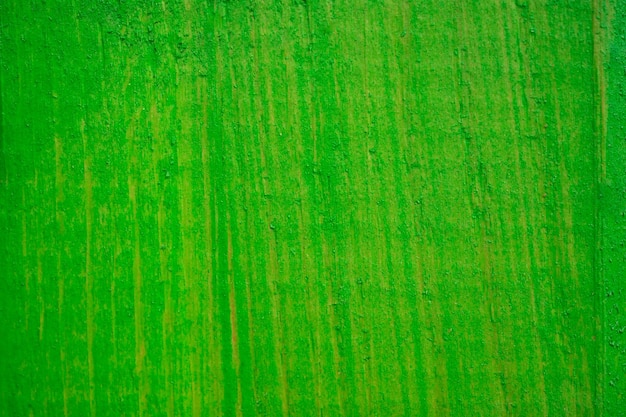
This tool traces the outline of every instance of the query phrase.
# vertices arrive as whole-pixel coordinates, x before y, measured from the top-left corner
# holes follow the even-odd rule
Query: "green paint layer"
[[[624,174],[626,9],[620,0],[385,1],[347,0],[222,1],[4,0],[0,3],[0,380],[0,416],[574,416],[618,416],[625,411],[624,221],[626,178]]]
[[[603,183],[598,199],[602,212],[601,237],[600,243],[602,264],[601,265],[602,286],[598,290],[602,300],[602,323],[604,327],[603,350],[601,357],[602,364],[604,396],[604,416],[626,416],[626,410],[626,300],[626,173],[624,169],[626,158],[626,100],[624,93],[626,86],[626,55],[626,4],[622,1],[618,1],[606,7],[606,18],[603,22],[609,29],[603,56],[606,68],[604,81],[606,85],[604,115],[606,122],[604,155],[601,157],[604,164],[601,174]]]

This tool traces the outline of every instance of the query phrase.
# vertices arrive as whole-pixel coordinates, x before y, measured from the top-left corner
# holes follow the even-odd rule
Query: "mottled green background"
[[[0,13],[0,416],[621,416],[626,408],[625,172],[626,8],[623,0],[214,1],[82,0],[1,0]]]

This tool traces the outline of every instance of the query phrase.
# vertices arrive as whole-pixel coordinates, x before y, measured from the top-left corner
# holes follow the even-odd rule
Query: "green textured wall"
[[[626,6],[622,0],[555,0],[285,1],[1,0],[0,9],[0,416],[626,416],[626,248],[626,141]]]

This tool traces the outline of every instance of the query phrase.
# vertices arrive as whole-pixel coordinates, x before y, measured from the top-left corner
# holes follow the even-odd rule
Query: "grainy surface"
[[[69,1],[3,0],[0,4],[1,55],[0,208],[0,416],[416,416],[624,416],[625,369],[624,198],[624,127],[625,9],[622,0],[348,1]]]
[[[626,2],[619,0],[611,7],[606,8],[608,19],[600,19],[601,25],[598,30],[610,27],[602,54],[607,68],[598,84],[606,89],[604,93],[605,105],[600,116],[604,121],[605,132],[606,142],[601,148],[605,151],[601,158],[600,187],[598,193],[601,227],[598,235],[601,251],[601,269],[599,273],[604,287],[598,290],[603,298],[601,316],[604,329],[603,350],[600,356],[605,389],[604,404],[606,416],[626,416],[626,239],[626,98],[624,94],[626,88]]]

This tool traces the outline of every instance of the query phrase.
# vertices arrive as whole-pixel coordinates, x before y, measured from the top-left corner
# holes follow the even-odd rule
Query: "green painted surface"
[[[623,94],[626,89],[626,1],[617,1],[613,8],[608,8],[609,13],[604,14],[610,18],[601,23],[610,28],[603,57],[606,64],[606,108],[604,116],[606,120],[606,135],[605,152],[601,160],[605,162],[601,175],[603,187],[599,191],[598,199],[603,210],[601,218],[602,224],[600,244],[602,260],[603,294],[604,298],[602,314],[604,327],[604,351],[602,356],[605,392],[605,416],[626,416],[626,245],[626,147],[626,99]]]
[[[620,416],[626,411],[624,243],[624,114],[626,8],[621,1],[458,0],[454,1],[204,1],[0,1],[0,336],[0,416],[396,416],[435,415],[468,416]]]

